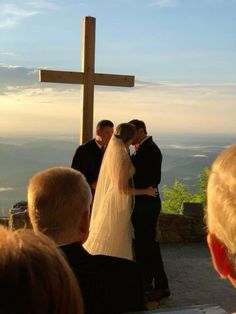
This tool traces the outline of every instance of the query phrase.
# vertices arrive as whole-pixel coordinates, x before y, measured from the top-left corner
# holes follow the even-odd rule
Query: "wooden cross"
[[[84,17],[83,22],[82,47],[82,57],[81,72],[58,71],[50,70],[39,70],[39,80],[42,82],[63,83],[72,84],[82,84],[81,90],[82,104],[82,117],[81,122],[80,143],[85,143],[93,137],[93,113],[94,91],[94,85],[120,86],[127,87],[134,87],[134,76],[94,73],[95,61],[95,29],[96,19],[93,17]]]

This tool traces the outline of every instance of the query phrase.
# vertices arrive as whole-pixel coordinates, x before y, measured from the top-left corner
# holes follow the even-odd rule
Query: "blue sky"
[[[117,74],[133,74],[136,78],[136,87],[130,89],[122,88],[96,87],[94,121],[107,117],[117,123],[136,118],[145,119],[151,132],[202,133],[236,133],[236,0],[128,0],[106,1],[100,0],[68,1],[52,0],[10,1],[0,0],[0,133],[40,133],[44,132],[59,133],[78,133],[80,119],[79,97],[80,91],[78,86],[37,83],[37,68],[44,68],[80,71],[80,61],[82,18],[86,16],[96,16],[96,71]]]

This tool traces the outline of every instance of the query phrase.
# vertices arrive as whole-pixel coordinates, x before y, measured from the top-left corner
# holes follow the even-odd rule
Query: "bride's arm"
[[[158,193],[157,190],[158,189],[151,186],[141,189],[136,189],[129,186],[129,176],[130,162],[129,157],[123,160],[122,167],[121,167],[118,179],[118,187],[120,192],[123,193],[130,195],[147,195],[155,197]]]

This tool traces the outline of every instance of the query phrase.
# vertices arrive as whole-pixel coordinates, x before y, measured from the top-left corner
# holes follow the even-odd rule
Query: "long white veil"
[[[133,197],[127,194],[127,187],[133,187],[132,180],[132,176],[134,173],[134,169],[128,153],[122,140],[113,135],[109,143],[103,158],[95,193],[90,224],[90,235],[84,246],[90,253],[97,254],[105,254],[133,259],[130,252],[131,246],[131,215],[133,207]]]

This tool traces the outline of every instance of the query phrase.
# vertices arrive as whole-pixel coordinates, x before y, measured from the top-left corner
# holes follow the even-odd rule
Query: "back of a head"
[[[223,151],[217,158],[212,165],[210,176],[208,181],[207,194],[207,219],[208,229],[210,233],[215,234],[220,241],[225,244],[230,253],[236,253],[236,179],[236,143]]]
[[[39,230],[51,237],[57,244],[66,243],[63,241],[70,241],[70,235],[75,234],[77,231],[80,224],[82,213],[90,210],[91,198],[91,192],[88,184],[84,176],[78,171],[70,168],[62,167],[54,167],[42,171],[34,175],[29,182],[28,191],[28,206],[30,219],[34,230]]]
[[[57,249],[52,241],[44,235],[40,233],[36,234],[31,230],[27,229],[23,229],[15,231],[9,231],[0,226],[0,313],[7,314],[49,314],[76,314],[83,313],[83,304],[76,278],[75,277],[64,258]]]
[[[144,121],[136,119],[132,119],[134,120],[129,121],[129,123],[133,124],[135,127],[137,131],[141,129],[141,127],[146,135],[147,133],[146,126],[144,122]]]
[[[129,123],[120,123],[116,128],[114,134],[116,137],[120,139],[125,143],[131,140],[135,135],[136,134],[136,130],[133,124]]]
[[[113,128],[114,126],[113,122],[109,120],[104,120],[106,119],[102,120],[97,123],[96,130],[102,130],[106,127],[108,127]]]

